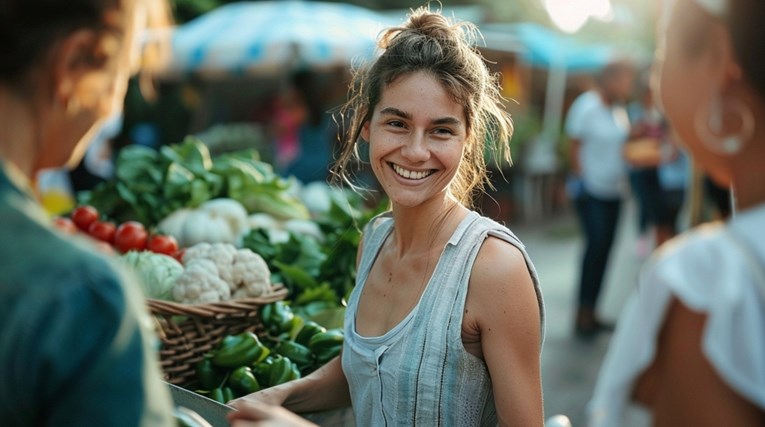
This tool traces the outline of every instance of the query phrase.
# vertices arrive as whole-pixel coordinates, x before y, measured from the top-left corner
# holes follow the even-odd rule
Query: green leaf
[[[307,318],[328,329],[343,328],[345,312],[345,307],[337,307],[335,308],[329,308],[317,312]]]
[[[213,164],[209,150],[203,142],[191,136],[187,136],[181,144],[163,146],[160,150],[162,156],[170,162],[180,164],[187,168],[197,175],[201,175],[212,168]]]
[[[224,183],[224,179],[220,176],[210,172],[207,172],[202,176],[198,178],[204,181],[207,185],[210,194],[210,198],[215,198],[223,196]]]
[[[309,219],[310,215],[306,207],[298,200],[293,196],[284,192],[284,190],[276,188],[260,187],[257,189],[246,194],[231,195],[231,197],[240,201],[250,212],[261,212],[266,213],[280,219]]]
[[[320,285],[312,288],[306,289],[295,299],[295,304],[302,306],[318,302],[331,303],[331,305],[336,306],[339,298],[335,291],[333,291],[328,283],[326,281]]]
[[[259,184],[265,182],[271,178],[256,167],[257,161],[249,159],[245,156],[226,155],[228,156],[222,156],[216,159],[211,170],[214,173],[223,177],[235,175],[240,176],[244,182],[245,178],[254,184]]]
[[[154,169],[159,157],[158,153],[154,149],[139,145],[129,145],[121,150],[115,163],[115,172],[117,179],[127,183],[140,179],[146,179],[147,175],[151,176],[149,171]]]
[[[194,179],[191,183],[190,199],[188,205],[190,207],[196,207],[207,201],[211,199],[211,193],[207,183],[201,179]]]
[[[305,289],[313,288],[318,286],[316,280],[300,267],[287,264],[277,261],[272,262],[279,270],[287,285],[293,285],[298,288]]]
[[[279,247],[270,243],[268,231],[264,229],[256,229],[251,231],[243,238],[242,245],[243,247],[251,250],[259,255],[270,265],[279,252]]]
[[[164,197],[169,200],[178,199],[188,200],[191,192],[191,186],[194,179],[194,175],[189,169],[178,163],[171,163],[166,172],[163,190]]]
[[[115,187],[118,195],[125,201],[130,205],[134,205],[137,203],[137,199],[135,195],[131,190],[125,183],[121,182],[117,182]]]
[[[327,257],[322,247],[316,240],[309,236],[305,236],[293,233],[290,233],[290,239],[278,248],[277,260],[283,263],[299,267],[311,277],[318,277],[322,265],[325,261]]]

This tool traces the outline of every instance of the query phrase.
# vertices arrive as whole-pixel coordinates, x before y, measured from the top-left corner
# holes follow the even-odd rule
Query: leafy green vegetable
[[[172,300],[172,290],[178,277],[182,274],[184,270],[182,264],[173,258],[169,256],[146,251],[130,251],[121,257],[138,275],[140,279],[140,284],[145,296],[148,298],[167,300]]]
[[[365,209],[363,202],[358,195],[342,195],[336,194],[332,199],[331,207],[325,216],[316,220],[327,237],[322,251],[328,256],[321,267],[319,275],[321,281],[326,280],[337,294],[345,299],[355,285],[356,271],[356,258],[363,228],[371,219],[388,208],[388,201],[384,199],[375,207],[371,209]]]
[[[243,246],[249,248],[263,257],[271,269],[273,282],[282,283],[290,289],[290,298],[299,306],[307,307],[316,304],[322,304],[322,310],[335,308],[344,305],[343,301],[354,287],[356,274],[356,257],[363,227],[373,217],[387,208],[387,202],[380,203],[375,209],[364,208],[363,200],[354,195],[349,196],[339,193],[333,198],[331,208],[324,216],[316,219],[326,238],[322,244],[309,235],[290,233],[289,241],[274,244],[269,239],[269,231],[262,229],[252,230],[243,240]]]
[[[270,165],[259,161],[259,155],[255,150],[227,153],[213,159],[206,145],[194,137],[187,137],[182,143],[164,146],[158,151],[143,146],[133,145],[122,149],[116,161],[115,179],[100,184],[90,192],[83,192],[78,195],[80,203],[92,205],[105,215],[119,222],[136,220],[148,226],[154,226],[174,211],[186,207],[196,207],[213,198],[226,197],[240,201],[249,212],[265,212],[281,218],[308,218],[307,210],[298,199],[288,193],[289,183],[274,173]]]

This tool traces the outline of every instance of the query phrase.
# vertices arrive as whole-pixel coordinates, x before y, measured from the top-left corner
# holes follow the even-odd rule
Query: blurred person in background
[[[636,100],[630,103],[628,110],[631,123],[630,137],[625,146],[625,156],[630,168],[629,176],[632,191],[638,203],[638,228],[639,234],[637,251],[639,257],[645,257],[656,247],[667,241],[676,234],[678,215],[684,199],[684,190],[689,180],[689,167],[686,155],[677,145],[668,124],[656,104],[650,85],[650,69],[641,76],[637,89]]]
[[[170,396],[162,381],[138,286],[88,244],[54,230],[51,221],[32,194],[34,176],[43,169],[77,165],[101,122],[120,109],[131,70],[135,70],[139,57],[138,40],[150,20],[168,17],[165,3],[156,0],[3,0],[0,4],[0,228],[2,275],[0,279],[0,419],[5,426],[174,426]]]
[[[284,174],[300,155],[300,129],[308,118],[309,111],[303,94],[292,82],[288,82],[278,93],[274,101],[272,124],[274,163],[278,172]]]
[[[607,327],[596,317],[596,307],[609,257],[616,232],[622,199],[627,189],[627,167],[623,155],[623,149],[630,132],[629,118],[624,104],[632,92],[635,72],[631,64],[624,61],[616,61],[602,68],[595,88],[582,94],[574,101],[567,115],[565,129],[571,143],[570,156],[571,171],[577,185],[574,196],[574,202],[584,233],[586,244],[583,256],[578,292],[578,307],[575,322],[575,333],[580,337],[591,337]]]
[[[662,160],[657,170],[661,205],[657,220],[654,246],[658,247],[677,235],[681,229],[685,226],[680,214],[685,204],[691,180],[691,161],[685,149],[680,145],[676,135],[672,131],[661,151]]]
[[[633,399],[649,408],[654,426],[761,426],[765,424],[765,204],[765,26],[765,3],[760,0],[675,0],[657,52],[658,95],[665,114],[693,159],[719,185],[731,188],[736,197],[731,218],[724,222],[705,224],[669,242],[660,249],[644,270],[640,283],[620,317],[590,405],[592,427],[622,425],[621,414]]]
[[[293,78],[296,87],[305,103],[306,114],[298,129],[297,138],[297,154],[293,160],[286,168],[284,175],[296,177],[301,183],[320,182],[326,182],[329,174],[329,167],[333,159],[333,148],[338,129],[334,124],[326,103],[326,89],[322,84],[317,73],[309,71],[300,71]]]

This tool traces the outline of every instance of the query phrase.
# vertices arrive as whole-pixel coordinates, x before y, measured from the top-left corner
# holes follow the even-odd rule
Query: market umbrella
[[[175,29],[172,38],[172,57],[168,71],[176,73],[225,73],[242,74],[284,70],[290,67],[321,67],[367,60],[375,56],[375,39],[378,32],[385,27],[393,24],[390,19],[371,10],[348,4],[292,0],[230,3],[215,9]]]
[[[533,66],[542,67],[564,67],[570,72],[592,72],[601,68],[617,56],[616,47],[607,43],[592,43],[586,44],[575,41],[572,37],[563,35],[539,25],[530,23],[514,24],[510,29],[520,40],[526,49],[523,56],[526,61]]]

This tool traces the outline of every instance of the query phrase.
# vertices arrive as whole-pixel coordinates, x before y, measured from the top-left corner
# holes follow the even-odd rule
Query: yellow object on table
[[[50,189],[40,194],[40,201],[45,210],[52,216],[62,215],[71,211],[75,205],[75,200],[68,192],[57,189]]]

